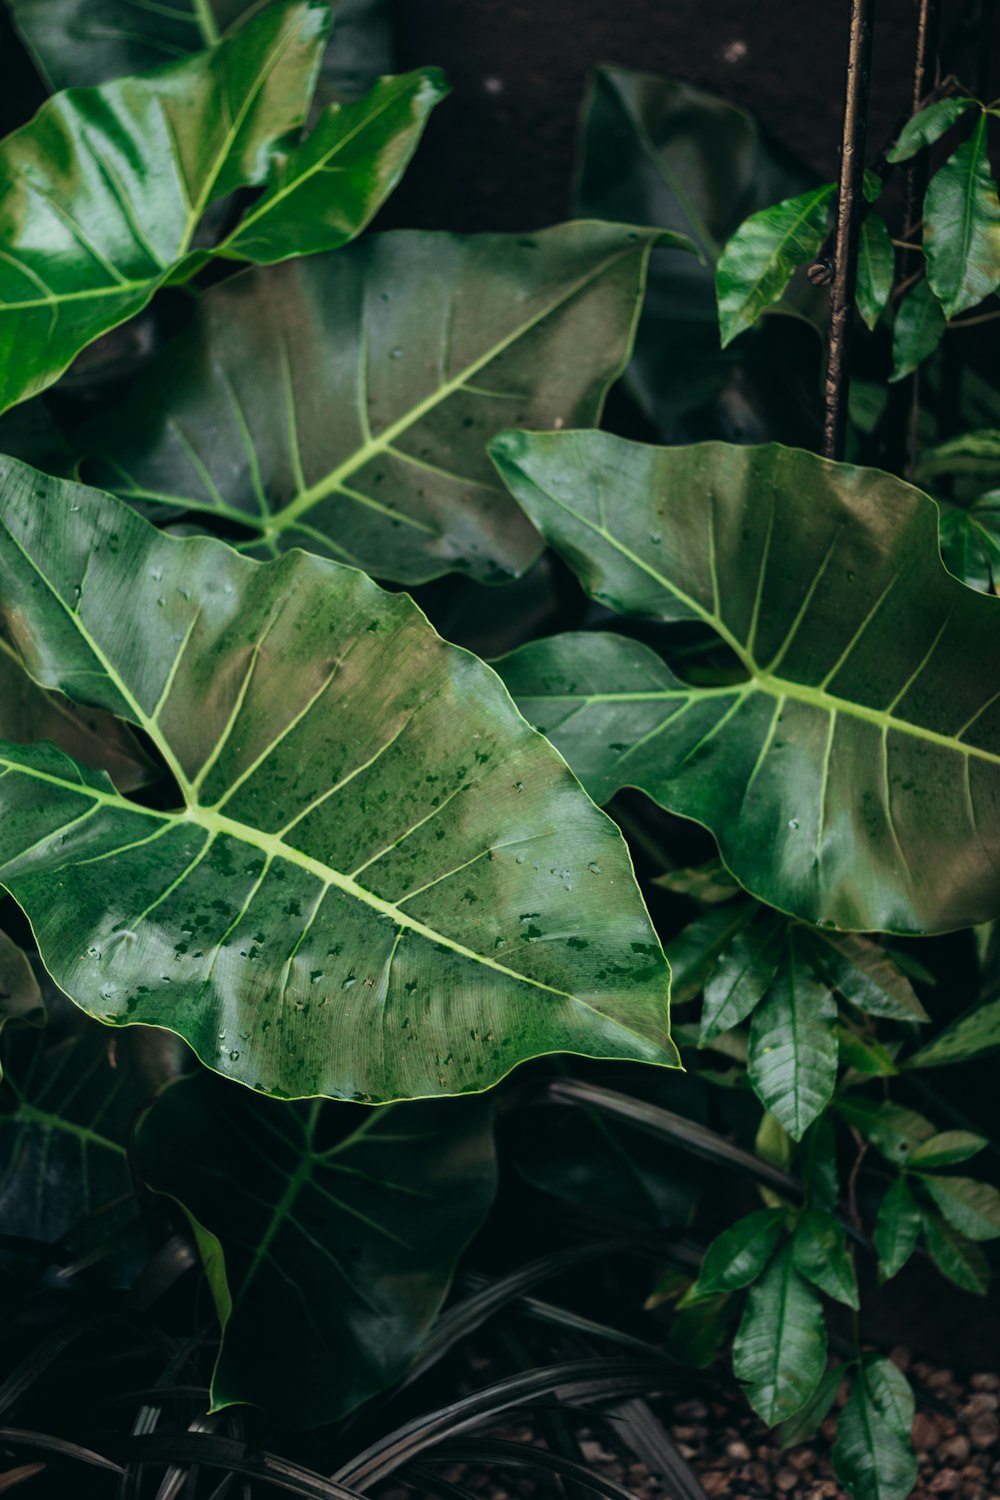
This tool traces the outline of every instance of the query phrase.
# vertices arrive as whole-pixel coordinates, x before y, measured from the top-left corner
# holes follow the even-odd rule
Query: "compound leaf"
[[[507,434],[492,443],[493,457],[516,498],[594,598],[619,613],[665,621],[696,620],[711,626],[736,656],[746,676],[730,685],[702,687],[680,680],[646,645],[609,634],[575,634],[530,644],[504,660],[500,668],[527,717],[548,733],[598,801],[624,786],[636,786],[673,812],[698,820],[715,833],[724,862],[744,887],[772,906],[821,925],[865,931],[936,932],[991,919],[1000,907],[1000,696],[978,666],[1000,637],[1000,601],[969,590],[944,569],[937,544],[937,508],[926,496],[892,476],[773,445],[747,448],[713,443],[661,450],[601,433]]]
[[[616,826],[594,808],[552,748],[523,722],[494,673],[467,653],[443,643],[407,595],[384,593],[362,574],[298,551],[265,566],[240,557],[216,539],[166,537],[121,502],[4,460],[0,470],[0,592],[4,625],[36,682],[140,725],[164,758],[177,783],[178,810],[162,811],[126,801],[104,775],[88,771],[50,744],[2,747],[0,880],[28,912],[46,968],[78,1005],[110,1024],[146,1023],[180,1032],[208,1065],[266,1092],[382,1100],[483,1089],[529,1055],[565,1050],[671,1063],[666,1017],[668,973]]]
[[[904,1376],[889,1360],[868,1355],[860,1364],[854,1386],[839,1419],[833,1462],[837,1476],[856,1500],[904,1500],[911,1494],[917,1475],[917,1459],[910,1440],[909,1422],[903,1423],[901,1416],[899,1383],[906,1388],[911,1422],[913,1411],[913,1399]]]

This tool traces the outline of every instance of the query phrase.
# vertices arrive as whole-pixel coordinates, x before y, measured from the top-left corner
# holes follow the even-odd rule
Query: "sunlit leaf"
[[[761,314],[781,298],[795,269],[817,255],[826,232],[829,204],[836,187],[829,183],[751,215],[727,242],[716,268],[716,286],[722,347],[751,326]]]

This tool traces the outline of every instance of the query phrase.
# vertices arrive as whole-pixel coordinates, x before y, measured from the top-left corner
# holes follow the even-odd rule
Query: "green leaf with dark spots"
[[[827,1346],[826,1330],[821,1301],[809,1283],[795,1268],[790,1244],[780,1250],[762,1276],[750,1289],[744,1314],[733,1347],[733,1369],[738,1379],[743,1383],[750,1404],[770,1427],[787,1419],[802,1408],[814,1393],[825,1369]]]
[[[826,232],[829,205],[836,187],[829,183],[801,195],[792,197],[748,217],[726,244],[715,271],[722,348],[755,323],[762,313],[781,298],[796,268],[817,256]]]
[[[837,1112],[884,1156],[893,1163],[905,1163],[917,1145],[933,1137],[936,1132],[932,1123],[923,1116],[914,1111],[886,1100],[874,1100],[855,1093],[842,1095],[836,1102]]]

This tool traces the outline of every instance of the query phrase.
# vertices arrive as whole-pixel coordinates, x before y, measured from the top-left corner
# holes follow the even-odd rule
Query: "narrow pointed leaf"
[[[681,1004],[694,998],[701,990],[713,972],[720,956],[743,928],[752,921],[757,912],[752,902],[745,901],[708,911],[683,928],[671,942],[672,996],[675,1004]]]
[[[335,254],[235,278],[204,295],[193,325],[150,367],[122,408],[81,436],[87,477],[134,502],[169,504],[251,528],[244,550],[264,557],[297,545],[405,582],[422,581],[454,568],[489,582],[521,572],[538,556],[542,542],[501,485],[484,451],[484,442],[513,419],[537,428],[597,421],[607,389],[627,361],[648,256],[657,234],[614,225],[576,224],[525,236],[456,236],[415,232],[374,236]]]
[[[966,97],[956,97],[939,100],[921,110],[908,121],[887,157],[889,162],[898,163],[909,159],[920,150],[936,141],[971,108],[977,104],[977,100]]]
[[[940,563],[936,506],[917,490],[885,474],[778,447],[743,448],[713,443],[659,450],[601,433],[508,434],[490,445],[496,462],[517,499],[595,599],[617,612],[664,621],[696,619],[712,627],[744,666],[747,678],[730,686],[702,687],[680,681],[645,645],[606,634],[572,635],[528,645],[500,667],[527,717],[547,732],[597,799],[604,801],[622,785],[638,786],[667,808],[709,826],[729,870],[759,899],[817,924],[864,931],[933,932],[991,919],[1000,905],[1000,696],[978,665],[1000,640],[1000,603],[960,585]]]
[[[989,1262],[979,1245],[958,1232],[945,1219],[926,1209],[923,1213],[923,1226],[927,1249],[937,1267],[943,1275],[961,1289],[983,1297],[989,1289],[991,1277]]]
[[[765,920],[739,932],[721,955],[714,973],[706,984],[699,1039],[702,1045],[719,1034],[736,1026],[748,1016],[764,995],[777,972],[785,931],[783,922]]]
[[[838,1045],[833,1026],[837,1010],[828,987],[811,976],[799,962],[793,942],[789,939],[777,976],[753,1014],[750,1028],[748,1077],[762,1103],[796,1141],[808,1127],[831,1099],[836,1080]]]
[[[383,593],[363,575],[297,551],[268,566],[242,559],[218,540],[165,537],[123,504],[90,489],[49,479],[7,459],[0,468],[0,589],[5,623],[35,680],[139,724],[168,761],[183,807],[165,812],[133,804],[51,745],[5,746],[0,757],[0,880],[29,913],[45,966],[77,1004],[111,1024],[146,1023],[178,1031],[209,1066],[266,1091],[380,1100],[483,1089],[529,1055],[566,1050],[671,1063],[666,1017],[668,969],[639,896],[618,828],[593,807],[551,747],[521,720],[496,676],[474,657],[442,642],[407,595]]]
[[[804,1210],[799,1217],[792,1241],[793,1261],[798,1271],[828,1296],[856,1310],[859,1306],[857,1283],[854,1266],[847,1249],[844,1229],[830,1213]]]
[[[893,368],[889,383],[904,379],[935,351],[945,330],[947,321],[945,313],[928,280],[924,278],[908,291],[900,301],[894,322],[893,341]]]
[[[752,1286],[733,1348],[733,1370],[744,1385],[749,1402],[769,1426],[786,1420],[805,1405],[818,1385],[825,1369],[827,1340],[823,1311],[818,1295],[795,1268],[790,1245],[782,1248],[759,1280]]]
[[[917,1145],[933,1137],[936,1130],[931,1122],[916,1112],[885,1100],[876,1100],[853,1094],[845,1094],[837,1099],[837,1112],[883,1155],[894,1163],[906,1162]]]
[[[755,323],[759,316],[782,297],[795,269],[817,255],[826,231],[830,201],[836,188],[831,183],[790,198],[750,216],[727,242],[716,268],[716,286],[722,347]]]
[[[929,1019],[910,982],[881,946],[857,934],[841,934],[818,930],[809,935],[823,973],[846,1000],[868,1014],[897,1020],[922,1021]]]
[[[978,304],[1000,287],[1000,202],[988,159],[987,116],[983,114],[972,135],[930,180],[924,203],[924,245],[930,285],[949,318]]]
[[[953,1164],[970,1159],[986,1148],[989,1143],[986,1138],[963,1130],[953,1130],[935,1135],[915,1148],[910,1157],[911,1163],[915,1166],[919,1164],[923,1169]]]
[[[908,1068],[938,1067],[962,1062],[1000,1047],[1000,999],[995,999],[979,1006],[947,1027],[935,1038],[905,1061]]]
[[[403,1375],[446,1296],[458,1256],[487,1213],[496,1187],[491,1110],[487,1100],[432,1102],[374,1111],[333,1146],[322,1143],[322,1111],[314,1105],[280,1104],[224,1088],[204,1071],[165,1089],[139,1127],[136,1143],[136,1162],[146,1184],[177,1199],[213,1252],[205,1266],[222,1325],[222,1345],[211,1383],[213,1410],[237,1402],[252,1402],[281,1424],[305,1428],[338,1418]]]
[[[895,253],[885,220],[870,210],[865,216],[861,224],[856,292],[858,310],[869,329],[874,329],[889,300],[893,285]]]
[[[945,1219],[963,1236],[976,1241],[986,1241],[1000,1237],[1000,1190],[991,1184],[963,1177],[922,1175],[920,1181]]]
[[[699,1293],[709,1294],[740,1289],[755,1281],[764,1270],[771,1256],[787,1216],[784,1210],[762,1210],[741,1218],[730,1228],[717,1237],[707,1249],[697,1283]]]
[[[1000,429],[994,427],[966,432],[939,445],[922,454],[917,466],[917,477],[922,484],[948,475],[984,490],[1000,481]]]
[[[908,1427],[905,1431],[896,1420],[886,1420],[884,1394],[887,1381],[896,1378],[906,1380],[889,1360],[862,1361],[852,1391],[838,1421],[837,1439],[833,1452],[833,1463],[838,1478],[856,1500],[904,1500],[911,1494],[917,1475],[917,1457],[911,1445]],[[890,1366],[895,1376],[887,1374]]]

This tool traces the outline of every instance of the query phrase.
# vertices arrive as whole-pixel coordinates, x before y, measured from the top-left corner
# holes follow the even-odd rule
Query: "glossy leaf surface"
[[[918,1164],[923,1168],[951,1165],[972,1158],[990,1144],[986,1138],[964,1130],[954,1130],[940,1133],[921,1143],[911,1154],[910,1160],[914,1167]]]
[[[916,1247],[921,1228],[921,1216],[919,1208],[905,1177],[899,1177],[889,1188],[881,1201],[874,1231],[874,1241],[879,1254],[881,1276],[886,1279],[895,1276],[907,1262]]]
[[[956,1286],[975,1295],[985,1296],[990,1286],[991,1274],[989,1262],[979,1245],[953,1228],[943,1217],[926,1209],[923,1214],[923,1227],[927,1249],[939,1271]]]
[[[81,437],[82,450],[96,455],[85,475],[131,501],[171,504],[251,528],[244,550],[265,557],[296,545],[411,584],[457,568],[492,582],[525,570],[542,548],[537,534],[497,479],[483,443],[515,419],[535,428],[597,421],[607,389],[627,360],[647,259],[656,235],[617,226],[579,223],[528,236],[457,236],[418,232],[374,236],[337,253],[235,278],[205,294],[193,325],[150,368],[124,406]]]
[[[897,1020],[922,1022],[929,1019],[910,982],[882,947],[858,934],[839,934],[825,931],[810,933],[806,944],[811,947],[814,963],[846,1000],[867,1014]]]
[[[944,1218],[962,1235],[976,1241],[987,1241],[1000,1237],[1000,1190],[991,1184],[963,1177],[926,1174],[920,1180]]]
[[[856,1310],[859,1306],[857,1283],[853,1264],[847,1250],[844,1229],[830,1213],[807,1210],[800,1215],[792,1241],[793,1261],[798,1271],[828,1296]]]
[[[911,1494],[917,1475],[917,1459],[910,1441],[910,1425],[913,1415],[913,1398],[905,1378],[890,1360],[867,1354],[861,1361],[854,1385],[839,1419],[833,1459],[836,1474],[856,1500],[904,1500]]]
[[[903,379],[935,351],[946,328],[946,315],[927,278],[920,280],[901,298],[895,319],[893,333],[893,368],[889,383]]]
[[[615,825],[593,807],[551,747],[524,724],[490,668],[440,640],[408,596],[386,594],[357,572],[300,552],[263,567],[211,539],[165,537],[123,504],[88,488],[47,479],[7,459],[0,484],[0,588],[6,625],[36,680],[141,725],[165,758],[179,787],[180,811],[163,812],[126,802],[107,781],[48,745],[2,748],[0,879],[30,915],[46,968],[78,1005],[112,1024],[145,1023],[179,1031],[209,1066],[267,1092],[380,1100],[485,1088],[526,1056],[568,1050],[670,1063],[666,1010],[668,970],[631,875],[627,852]]]
[[[950,571],[963,582],[985,593],[995,594],[1000,576],[1000,488],[978,498],[967,507],[951,507],[942,514],[940,532],[942,558]]]
[[[983,113],[970,139],[963,143],[935,175],[928,186],[924,206],[924,248],[928,266],[927,279],[949,318],[978,304],[1000,286],[1000,201],[990,167],[987,138],[987,116]]]
[[[780,1250],[760,1279],[752,1286],[733,1348],[733,1368],[752,1406],[769,1426],[788,1419],[808,1401],[825,1370],[827,1341],[822,1306],[816,1292],[794,1266],[790,1244]]]
[[[165,1089],[141,1123],[136,1140],[136,1162],[146,1184],[175,1198],[194,1222],[224,1334],[212,1381],[212,1409],[238,1402],[253,1402],[282,1424],[305,1428],[336,1419],[404,1374],[444,1300],[456,1261],[492,1203],[495,1179],[491,1108],[487,1100],[433,1102],[372,1111],[344,1137],[324,1144],[321,1103],[282,1105],[227,1088],[203,1072]]]
[[[782,952],[783,926],[778,922],[763,921],[738,932],[722,955],[714,973],[706,984],[700,1027],[700,1044],[737,1025],[752,1011],[769,987],[777,971]]]
[[[937,546],[937,507],[917,490],[883,473],[777,447],[741,448],[715,444],[660,450],[602,434],[511,434],[491,445],[499,470],[537,527],[572,567],[591,596],[616,612],[663,621],[696,619],[711,626],[741,662],[747,678],[730,686],[700,687],[682,682],[646,645],[610,634],[574,634],[531,644],[505,659],[500,669],[527,717],[549,735],[599,802],[628,784],[713,830],[728,868],[760,900],[813,922],[848,929],[930,933],[989,919],[1000,911],[1000,697],[979,666],[1000,639],[1000,602],[966,589],[943,568]]]
[[[933,144],[978,101],[968,97],[953,97],[939,100],[916,113],[905,125],[896,142],[887,155],[888,162],[898,163],[909,159],[926,146]]]
[[[699,1292],[707,1294],[740,1289],[756,1280],[764,1270],[776,1246],[786,1215],[784,1211],[767,1209],[752,1213],[740,1219],[715,1239],[706,1252],[697,1284]]]
[[[895,253],[885,220],[870,210],[862,220],[860,236],[856,292],[858,310],[869,329],[874,329],[889,300],[893,285]]]
[[[776,978],[751,1017],[747,1076],[762,1103],[796,1141],[830,1101],[836,1081],[839,1044],[833,1026],[837,1010],[828,986],[815,978],[803,960],[793,933],[788,933]]]
[[[763,312],[784,294],[795,268],[816,257],[825,235],[830,201],[835,190],[831,183],[766,208],[748,218],[727,242],[716,268],[716,285],[722,346],[753,325]]]
[[[959,1018],[926,1045],[907,1059],[907,1066],[913,1068],[935,1067],[962,1062],[1000,1047],[1000,999],[994,999],[978,1007],[968,1014]]]

